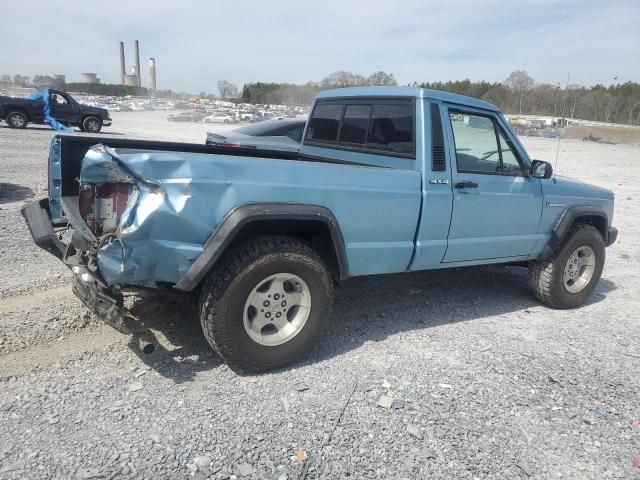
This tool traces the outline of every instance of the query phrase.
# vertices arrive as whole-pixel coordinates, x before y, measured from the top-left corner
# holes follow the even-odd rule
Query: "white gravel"
[[[521,269],[492,267],[354,279],[337,291],[333,326],[307,359],[289,369],[254,377],[238,376],[225,367],[201,337],[194,298],[153,296],[137,300],[134,309],[161,337],[163,348],[150,356],[139,354],[130,339],[91,319],[70,292],[68,273],[58,261],[33,245],[18,210],[25,200],[46,195],[46,160],[51,131],[40,127],[17,132],[0,126],[0,479],[145,478],[355,479],[476,478],[528,479],[573,478],[577,479],[638,478],[640,471],[631,464],[640,454],[640,327],[638,323],[640,267],[640,147],[562,141],[558,172],[615,190],[616,198],[615,224],[620,230],[619,242],[610,248],[602,280],[587,305],[572,311],[553,311],[538,304],[528,292]],[[114,113],[114,125],[107,132],[147,138],[203,142],[208,126],[165,122],[166,112]],[[535,158],[554,159],[555,139],[523,139]]]

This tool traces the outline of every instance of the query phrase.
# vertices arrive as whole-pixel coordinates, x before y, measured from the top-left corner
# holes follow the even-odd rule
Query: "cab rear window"
[[[334,104],[318,104],[315,108],[309,124],[307,138],[319,141],[335,142],[337,139],[343,107],[342,105]]]
[[[333,99],[325,101],[318,101],[311,115],[304,143],[308,145],[324,146],[332,148],[359,151],[376,154],[404,156],[415,159],[415,106],[412,100],[381,100],[376,99],[340,100]]]

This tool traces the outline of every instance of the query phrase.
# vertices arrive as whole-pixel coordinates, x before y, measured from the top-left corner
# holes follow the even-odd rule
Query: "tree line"
[[[318,82],[310,82],[300,85],[290,83],[256,82],[244,84],[240,98],[242,102],[260,104],[275,104],[306,105],[310,104],[315,96],[319,91],[328,89],[358,86],[392,86],[398,83],[392,74],[381,71],[365,76],[346,71],[336,71]]]
[[[524,71],[514,71],[502,82],[472,82],[468,80],[459,81],[414,83],[415,86],[465,95],[484,100],[494,104],[505,113],[554,116],[623,124],[640,125],[640,83],[632,82],[611,85],[607,87],[600,84],[589,87],[573,84],[566,86],[544,83],[538,84]]]
[[[460,94],[484,100],[497,105],[504,113],[554,116],[615,123],[640,125],[640,84],[636,82],[614,84],[607,87],[599,84],[589,87],[573,84],[562,86],[558,84],[538,83],[525,71],[513,71],[503,82],[494,82],[463,80],[440,82],[412,82],[411,86],[426,88]],[[242,88],[224,79],[217,82],[219,97],[230,101],[259,104],[309,105],[317,93],[322,90],[347,87],[397,85],[393,74],[381,71],[366,76],[347,71],[337,71],[316,82],[301,84],[269,82],[252,82],[244,84]],[[148,95],[148,89],[120,85],[75,83],[65,84],[61,78],[38,74],[32,78],[21,75],[6,75],[0,75],[0,89],[13,85],[41,87],[48,86],[80,92],[107,95]],[[194,97],[190,93],[165,90],[157,92],[158,97],[180,99]],[[201,98],[216,98],[212,93],[200,92]]]
[[[604,122],[640,125],[640,84],[635,82],[611,85],[607,87],[599,84],[589,87],[573,84],[562,86],[558,84],[538,83],[525,71],[513,71],[503,82],[493,82],[464,80],[441,82],[413,82],[410,86],[432,89],[469,96],[490,102],[506,113],[575,118]],[[319,91],[332,88],[379,85],[397,85],[393,75],[381,71],[367,77],[342,71],[333,73],[319,82],[311,82],[301,85],[258,82],[245,84],[240,97],[243,102],[269,104],[290,104],[309,105]]]

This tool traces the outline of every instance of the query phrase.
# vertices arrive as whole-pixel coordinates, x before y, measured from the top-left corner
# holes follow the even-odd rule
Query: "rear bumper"
[[[49,199],[42,199],[42,200],[30,202],[22,207],[21,211],[35,244],[63,261],[67,247],[57,236],[54,231],[49,209]]]
[[[90,272],[85,265],[79,265],[78,257],[71,256],[72,262],[68,257],[68,246],[60,240],[53,229],[54,225],[50,216],[48,198],[26,204],[21,211],[35,244],[55,256],[73,271],[72,291],[85,305],[92,312],[119,330],[129,334],[129,329],[125,324],[125,312],[122,295],[114,293],[102,280],[98,278],[99,274]],[[55,226],[65,226],[56,222]]]
[[[108,118],[103,120],[103,126],[111,126],[112,124],[112,119]]]
[[[618,229],[615,227],[609,227],[608,231],[607,242],[607,247],[611,245],[617,240],[618,234]]]

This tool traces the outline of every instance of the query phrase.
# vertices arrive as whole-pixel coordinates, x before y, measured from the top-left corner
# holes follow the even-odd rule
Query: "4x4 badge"
[[[450,180],[446,179],[430,179],[429,183],[432,184],[448,184]]]

